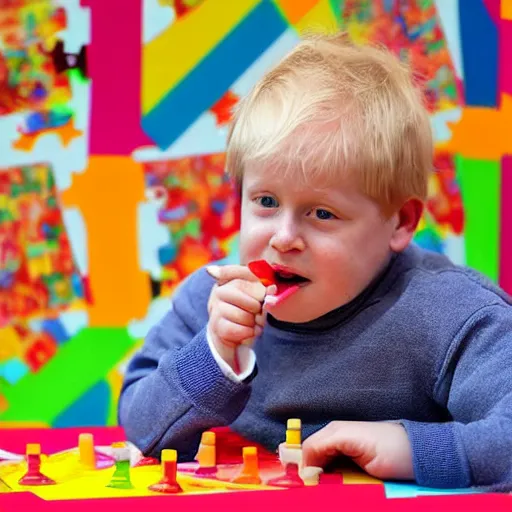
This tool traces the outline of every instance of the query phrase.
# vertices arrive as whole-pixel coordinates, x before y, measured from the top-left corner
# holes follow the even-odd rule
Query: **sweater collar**
[[[278,320],[269,313],[267,319],[268,323],[273,327],[284,331],[307,334],[306,333],[327,331],[351,319],[363,309],[379,301],[379,292],[388,280],[390,275],[395,273],[391,271],[395,267],[399,254],[393,253],[392,257],[387,265],[367,287],[357,296],[348,303],[341,306],[331,311],[320,317],[305,323],[296,323],[286,322]]]

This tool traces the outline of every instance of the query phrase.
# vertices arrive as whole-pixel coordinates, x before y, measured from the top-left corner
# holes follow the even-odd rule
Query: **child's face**
[[[390,244],[396,228],[396,217],[384,219],[376,203],[358,191],[356,186],[347,180],[340,180],[335,186],[323,184],[319,179],[306,182],[299,176],[284,179],[270,169],[253,164],[247,166],[244,173],[242,193],[242,215],[240,241],[241,260],[243,264],[260,259],[265,259],[272,265],[281,265],[291,272],[307,279],[297,292],[272,309],[272,315],[282,321],[301,323],[315,319],[350,301],[366,288],[387,263],[391,254]]]

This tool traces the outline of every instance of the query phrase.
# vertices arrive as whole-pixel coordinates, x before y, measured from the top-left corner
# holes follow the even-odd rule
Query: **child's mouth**
[[[280,297],[283,293],[287,292],[290,288],[294,288],[294,291],[299,288],[310,282],[310,280],[298,274],[287,271],[274,269],[275,284],[277,289],[276,297]]]
[[[266,286],[275,285],[277,290],[275,295],[267,295],[265,301],[265,305],[269,307],[277,305],[300,289],[302,287],[308,284],[310,280],[299,274],[279,265],[272,266],[262,259],[258,261],[252,262],[248,265],[251,270],[260,280]]]

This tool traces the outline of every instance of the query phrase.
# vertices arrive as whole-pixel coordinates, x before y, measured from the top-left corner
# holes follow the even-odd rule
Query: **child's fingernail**
[[[267,288],[267,295],[275,295],[277,292],[277,287],[276,285],[272,285],[268,287]]]
[[[206,267],[206,270],[209,275],[215,279],[219,279],[220,277],[220,270],[218,266],[211,265]]]
[[[263,330],[260,326],[256,326],[254,332],[255,332],[255,336],[260,336],[262,334]]]

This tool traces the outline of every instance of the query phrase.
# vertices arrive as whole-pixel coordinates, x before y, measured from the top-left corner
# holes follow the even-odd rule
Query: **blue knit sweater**
[[[475,271],[455,266],[445,257],[412,246],[394,258],[385,272],[354,301],[308,324],[287,324],[270,317],[263,333],[254,346],[258,372],[251,382],[233,382],[222,372],[213,357],[206,340],[207,301],[214,282],[203,268],[189,277],[175,294],[169,313],[150,332],[143,346],[128,366],[119,404],[119,418],[129,439],[148,455],[157,455],[165,447],[178,449],[182,460],[193,457],[202,432],[214,426],[228,425],[240,434],[273,450],[284,440],[287,418],[301,417],[305,438],[332,420],[379,421],[400,421],[405,426],[412,446],[415,477],[420,485],[439,487],[491,486],[506,489],[512,485],[512,305],[509,297]]]

